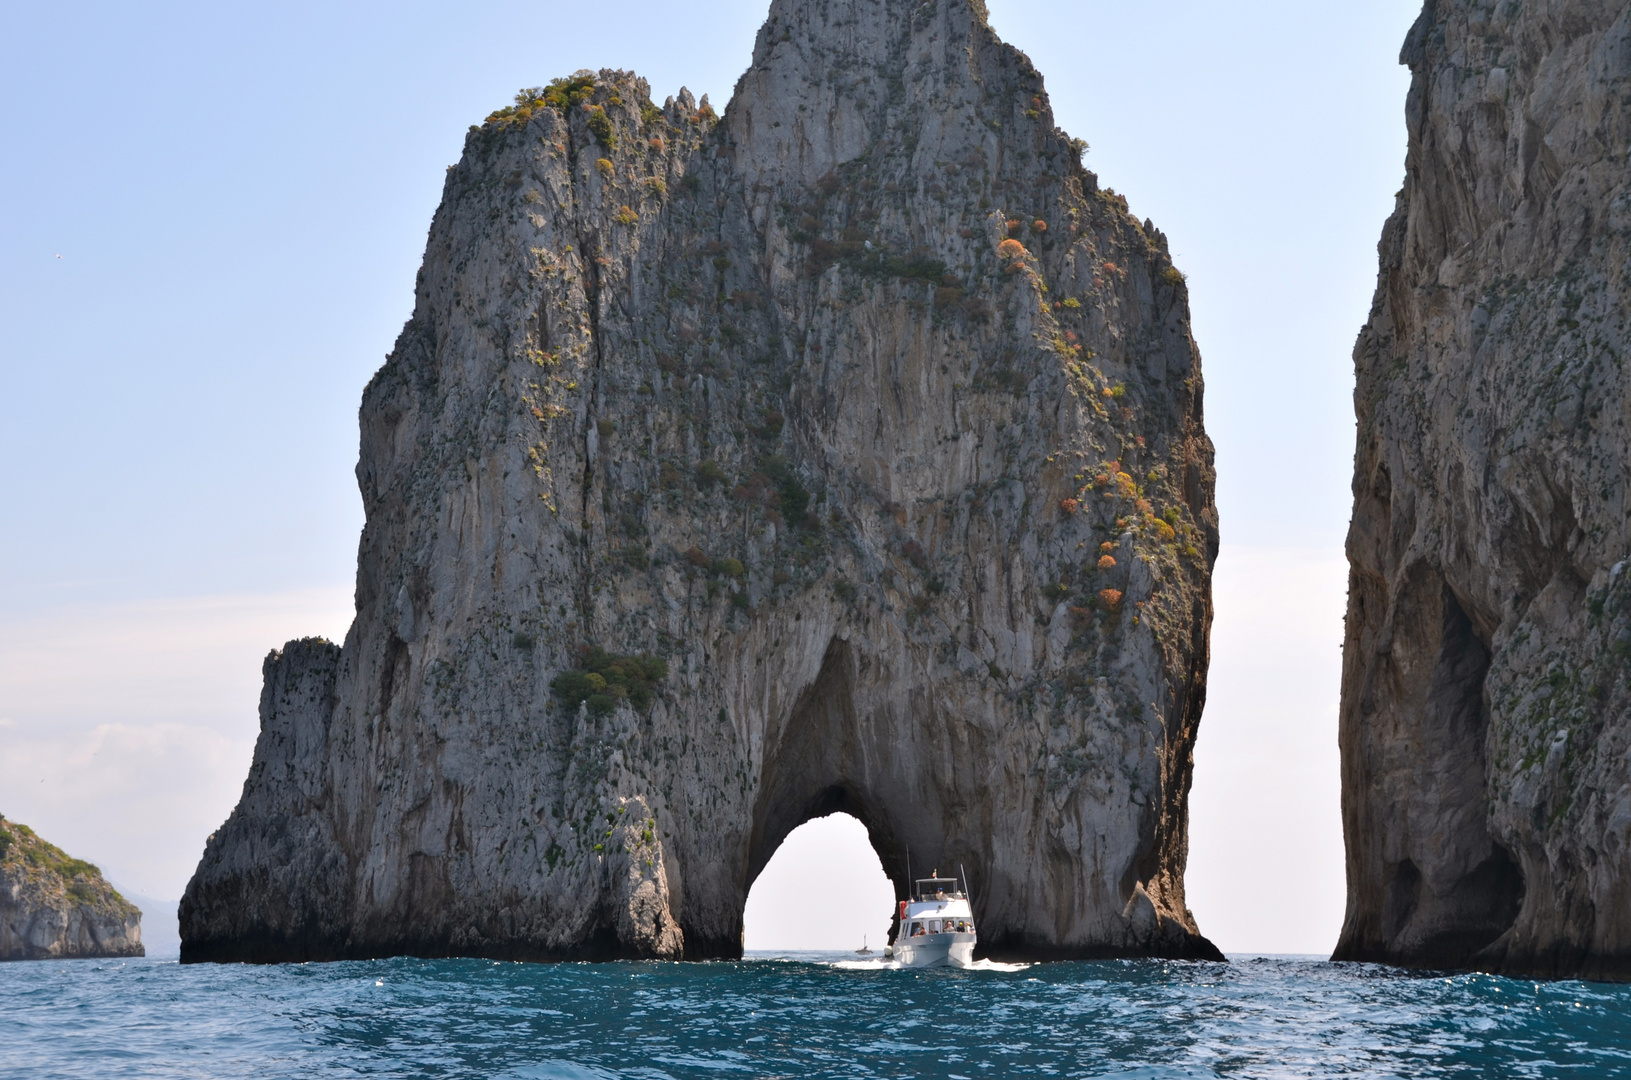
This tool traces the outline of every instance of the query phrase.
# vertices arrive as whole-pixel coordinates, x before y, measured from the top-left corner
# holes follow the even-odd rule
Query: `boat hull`
[[[902,967],[934,967],[939,966],[972,967],[975,935],[968,933],[941,933],[921,935],[897,944],[893,951],[893,960]]]

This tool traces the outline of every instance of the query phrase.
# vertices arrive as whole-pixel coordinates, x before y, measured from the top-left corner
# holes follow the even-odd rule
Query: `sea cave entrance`
[[[789,832],[751,886],[744,911],[744,951],[854,951],[865,943],[879,956],[887,942],[895,907],[895,890],[869,840],[866,825],[850,814],[838,812],[811,819]]]

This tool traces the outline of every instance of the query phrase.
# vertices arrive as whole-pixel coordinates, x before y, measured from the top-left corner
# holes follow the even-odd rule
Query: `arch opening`
[[[737,950],[853,950],[865,943],[879,954],[895,928],[897,902],[908,897],[908,852],[917,871],[965,864],[978,875],[982,862],[980,844],[971,842],[967,805],[946,806],[943,794],[957,786],[923,742],[944,750],[942,725],[921,700],[902,702],[876,692],[889,673],[874,670],[845,638],[829,640],[820,670],[779,723],[770,724],[740,877],[741,917],[732,936]],[[839,923],[833,913],[852,902],[857,906]],[[899,707],[917,717],[902,729]],[[781,897],[771,911],[759,895]],[[786,875],[796,868],[800,881],[788,883]]]
[[[744,952],[784,952],[799,951],[852,952],[865,944],[881,956],[893,922],[896,889],[871,843],[866,825],[847,812],[835,811],[806,821],[788,833],[751,884],[744,911],[743,942]]]

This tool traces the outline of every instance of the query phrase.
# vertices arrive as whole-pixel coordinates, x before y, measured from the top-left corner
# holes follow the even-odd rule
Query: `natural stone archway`
[[[897,901],[906,897],[908,855],[915,847],[921,869],[931,857],[948,866],[964,860],[985,867],[990,853],[970,840],[982,831],[960,798],[955,812],[945,806],[947,794],[956,791],[955,777],[938,775],[946,757],[928,744],[954,739],[954,750],[969,750],[970,727],[939,717],[901,724],[891,711],[895,701],[857,702],[857,682],[862,679],[859,650],[843,639],[834,639],[826,650],[820,671],[781,723],[766,733],[767,745],[755,804],[743,897],[789,834],[805,822],[834,812],[848,813],[866,826],[870,842],[893,885]],[[862,711],[865,704],[884,707],[878,711]]]
[[[298,641],[268,659],[256,758],[237,811],[211,841],[182,905],[184,958],[269,960],[416,953],[536,958],[739,955],[747,887],[788,832],[814,814],[841,808],[862,819],[899,890],[907,844],[917,859],[967,862],[989,951],[1026,956],[1213,955],[1182,899],[1190,757],[1204,695],[1216,513],[1186,289],[1160,233],[1081,167],[1078,147],[1053,125],[1040,77],[967,0],[912,6],[878,0],[777,0],[724,119],[683,93],[657,109],[640,79],[607,70],[528,92],[471,133],[432,226],[413,319],[364,395],[358,477],[368,517],[358,557],[357,618],[343,646]]]

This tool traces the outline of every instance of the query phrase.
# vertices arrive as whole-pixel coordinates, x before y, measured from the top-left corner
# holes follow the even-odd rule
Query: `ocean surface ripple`
[[[1014,1075],[1143,1078],[1273,1077],[1631,1077],[1631,987],[1570,982],[1537,983],[1476,974],[1432,975],[1304,958],[1236,958],[1229,964],[1129,961],[906,971],[832,954],[783,954],[730,963],[529,964],[415,959],[256,967],[179,964],[164,960],[39,962],[0,965],[0,1075],[8,1078],[199,1077],[203,1078],[470,1077],[539,1080],[721,1077],[919,1077],[955,1080]]]

